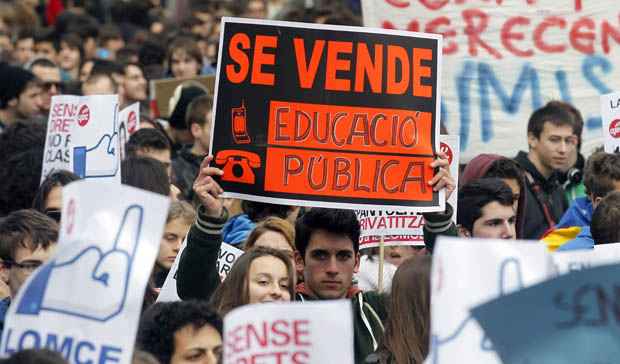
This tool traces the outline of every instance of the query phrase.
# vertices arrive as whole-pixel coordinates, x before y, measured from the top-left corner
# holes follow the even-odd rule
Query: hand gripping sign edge
[[[115,238],[113,247],[108,251],[104,252],[99,247],[91,245],[82,250],[70,259],[59,263],[56,259],[46,264],[37,271],[24,292],[16,310],[16,314],[33,315],[39,315],[43,310],[100,322],[105,322],[120,314],[123,310],[127,298],[129,282],[142,229],[144,207],[133,204],[126,209]],[[65,301],[49,299],[49,280],[58,271],[87,260],[94,254],[96,255],[97,262],[92,268],[90,279],[85,281],[92,284],[92,289],[83,286],[77,294],[85,294],[90,296],[98,290],[106,293],[106,297],[112,297],[117,296],[117,300],[111,305],[101,307],[100,303],[90,300],[93,304],[81,307],[68,296]],[[120,276],[125,281],[117,282],[110,276]],[[118,289],[116,294],[112,291],[107,294],[106,289]],[[116,275],[115,270],[121,273]],[[54,278],[62,278],[61,275]],[[71,273],[70,269],[65,271]]]

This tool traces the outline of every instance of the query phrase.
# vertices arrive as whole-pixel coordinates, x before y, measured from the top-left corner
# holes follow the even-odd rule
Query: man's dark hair
[[[207,113],[210,112],[213,106],[213,99],[210,95],[206,94],[197,97],[191,101],[187,108],[186,117],[186,124],[188,129],[191,129],[191,124],[195,123],[201,126],[205,126]]]
[[[126,144],[126,151],[128,156],[135,156],[137,151],[142,150],[154,149],[155,150],[170,150],[171,146],[170,142],[162,132],[156,129],[150,128],[138,129],[134,134],[132,134]]]
[[[39,148],[44,148],[46,135],[46,127],[44,123],[33,121],[18,121],[10,125],[0,134],[0,155],[6,158],[34,147]]]
[[[38,43],[51,43],[56,51],[60,50],[59,49],[59,45],[53,29],[49,28],[39,28],[35,29],[34,36],[34,41],[35,45]]]
[[[23,209],[11,213],[4,218],[0,220],[0,259],[11,261],[15,260],[15,252],[20,247],[29,249],[33,251],[40,247],[46,249],[50,244],[57,243],[59,228],[58,223],[49,217],[42,213],[32,209]]]
[[[41,184],[37,191],[34,199],[32,208],[40,212],[45,213],[45,205],[47,198],[51,191],[55,187],[61,187],[65,186],[74,181],[79,180],[79,177],[75,174],[69,171],[62,170],[58,170],[51,173],[47,176]]]
[[[533,112],[528,122],[527,132],[538,139],[543,130],[545,122],[549,122],[556,126],[571,126],[575,135],[580,139],[581,137],[583,126],[583,121],[578,120],[575,115],[568,108],[563,105],[560,105],[556,102],[550,102]]]
[[[304,258],[311,237],[314,232],[318,230],[323,230],[332,234],[344,235],[352,241],[354,253],[359,253],[359,248],[360,226],[355,214],[352,210],[320,208],[313,208],[298,218],[295,225],[295,242],[296,248]]]
[[[68,34],[63,34],[60,39],[60,43],[64,42],[65,43],[66,43],[69,48],[76,49],[79,51],[80,55],[80,60],[81,62],[85,62],[85,53],[82,41],[82,38],[78,35],[74,33],[66,33]]]
[[[620,242],[620,224],[617,223],[620,221],[620,191],[614,191],[604,197],[593,212],[591,224],[591,234],[595,244],[603,244]]]
[[[211,310],[205,301],[177,301],[175,302],[164,302],[156,303],[148,308],[142,315],[138,329],[136,344],[137,348],[148,352],[152,354],[162,363],[170,363],[171,358],[175,350],[174,345],[175,342],[174,337],[175,333],[187,326],[191,326],[197,331],[206,325],[210,325],[222,335],[222,320],[216,313]]]
[[[139,59],[139,49],[137,45],[130,44],[120,49],[116,53],[116,58],[117,62],[123,64],[125,69],[127,64],[131,64]],[[135,60],[133,59],[135,56]]]
[[[0,161],[0,216],[3,216],[13,211],[26,208],[30,208],[35,195],[41,180],[41,174],[44,151],[43,147],[34,147],[25,151],[11,155]]]
[[[44,57],[40,57],[35,59],[31,62],[28,65],[28,70],[32,71],[33,68],[37,66],[39,67],[50,68],[58,68],[58,65],[49,59]]]
[[[129,157],[121,162],[121,180],[123,184],[139,188],[166,196],[170,195],[170,180],[165,165],[161,162],[152,158],[144,157]]]
[[[111,76],[111,75],[116,74],[123,75],[124,71],[123,65],[113,61],[102,59],[94,59],[92,68],[90,76],[94,76],[96,75],[103,74]]]
[[[34,32],[33,28],[23,28],[18,31],[16,36],[15,41],[18,42],[21,40],[28,39],[32,38],[34,41]]]
[[[461,187],[458,194],[458,202],[457,223],[467,230],[472,232],[474,223],[482,216],[482,209],[490,203],[495,202],[505,206],[511,206],[513,203],[513,196],[512,191],[508,185],[499,178],[482,178],[470,182]]]
[[[254,222],[258,222],[270,216],[274,216],[286,219],[292,208],[292,206],[267,203],[258,202],[243,200],[241,205],[243,212],[247,214],[249,219]]]
[[[0,361],[0,363],[5,364],[69,364],[59,352],[58,352],[47,349],[25,349],[17,352],[13,354],[8,358]]]
[[[614,182],[620,182],[620,154],[612,154],[603,152],[599,152],[593,154],[589,157],[584,170],[584,182],[586,193],[594,198],[599,197],[604,198],[607,194],[615,189]]]
[[[514,160],[506,158],[501,158],[493,162],[492,162],[484,176],[486,178],[514,179],[518,182],[522,181],[524,177],[523,171],[520,167]]]
[[[17,66],[9,65],[5,63],[0,63],[0,109],[4,109],[8,107],[9,102],[14,99],[19,97],[32,83],[37,81],[35,76],[30,71]]]

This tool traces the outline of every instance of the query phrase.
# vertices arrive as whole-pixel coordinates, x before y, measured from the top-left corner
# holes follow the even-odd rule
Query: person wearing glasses
[[[583,123],[564,107],[560,106],[556,103],[551,102],[534,112],[530,117],[527,130],[528,152],[521,151],[514,160],[525,170],[525,180],[527,188],[523,191],[526,195],[526,201],[530,201],[524,213],[525,222],[523,239],[538,239],[548,230],[554,228],[567,208],[564,191],[558,180],[558,173],[569,163],[570,157],[579,143],[583,127]]]
[[[38,58],[31,62],[28,68],[39,80],[42,91],[41,110],[44,116],[48,116],[51,105],[51,100],[52,96],[59,95],[63,92],[63,85],[61,81],[61,75],[60,68],[52,61],[46,58]]]
[[[31,274],[51,257],[55,249],[58,237],[59,227],[58,223],[51,218],[33,209],[23,209],[11,213],[0,221],[0,259],[2,263],[0,270],[0,277],[2,282],[8,285],[10,291],[9,295],[0,301],[0,331],[4,328],[5,317],[12,298],[16,296],[21,286]]]

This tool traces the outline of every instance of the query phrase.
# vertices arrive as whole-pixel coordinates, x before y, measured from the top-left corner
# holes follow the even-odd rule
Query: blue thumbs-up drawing
[[[93,178],[110,177],[115,176],[118,171],[120,158],[120,151],[118,147],[119,139],[118,131],[116,129],[116,124],[117,112],[115,109],[113,127],[111,133],[107,133],[102,136],[95,145],[90,147],[84,146],[76,146],[73,150],[73,172],[81,178]]]
[[[68,315],[101,322],[105,322],[120,314],[125,307],[134,260],[141,234],[144,211],[142,206],[132,205],[126,209],[111,247],[102,249],[103,244],[93,241],[84,249],[68,258],[57,258],[41,267],[35,274],[18,304],[17,314],[38,315],[44,311],[54,312],[60,315]],[[67,296],[64,290],[58,287],[74,286],[74,294]],[[94,235],[91,240],[98,239]]]

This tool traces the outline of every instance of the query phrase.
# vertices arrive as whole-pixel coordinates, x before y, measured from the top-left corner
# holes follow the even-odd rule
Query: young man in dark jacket
[[[524,213],[525,224],[523,239],[538,239],[548,230],[556,225],[567,207],[563,189],[558,182],[558,171],[564,168],[569,162],[569,156],[579,143],[583,126],[575,116],[556,103],[550,103],[532,113],[528,125],[528,153],[520,151],[515,160],[525,171],[526,192],[528,204]]]
[[[298,271],[303,271],[304,282],[297,286],[295,299],[299,301],[338,299],[351,299],[353,308],[355,359],[357,363],[362,363],[369,354],[376,350],[383,331],[383,321],[387,316],[383,296],[375,292],[362,292],[351,283],[353,275],[359,267],[359,241],[360,227],[354,212],[349,210],[314,208],[296,220],[296,245],[295,262]],[[221,243],[221,229],[228,216],[217,196],[223,191],[211,176],[223,174],[220,169],[207,166],[213,157],[207,157],[203,163],[200,172],[193,185],[196,196],[203,205],[199,207],[197,220],[190,230],[187,240],[187,246],[181,257],[177,274],[177,292],[182,299],[208,299],[220,283],[215,264]],[[444,158],[435,161],[432,166],[440,169],[430,183],[436,191],[445,188],[450,193],[456,188],[448,170],[448,160]],[[429,231],[425,225],[425,239],[438,232],[456,235],[456,230],[450,220],[451,214],[425,214],[434,232]]]

